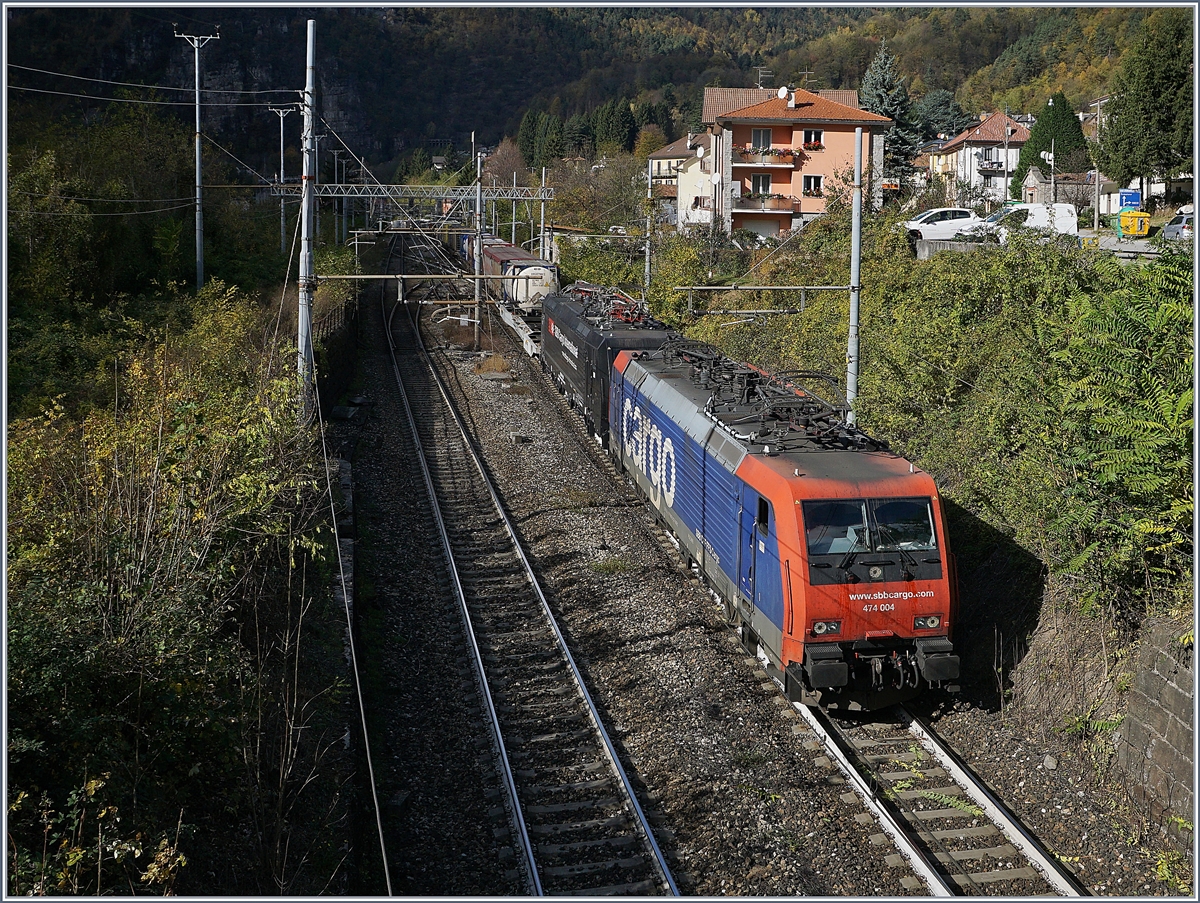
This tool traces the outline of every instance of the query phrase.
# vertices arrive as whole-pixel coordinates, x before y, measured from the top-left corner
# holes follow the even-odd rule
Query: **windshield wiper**
[[[903,563],[902,576],[905,580],[911,580],[914,576],[914,572],[918,566],[916,559],[907,551],[902,548],[900,543],[890,529],[882,524],[875,524],[882,538],[883,537],[895,547],[895,550],[901,558]]]

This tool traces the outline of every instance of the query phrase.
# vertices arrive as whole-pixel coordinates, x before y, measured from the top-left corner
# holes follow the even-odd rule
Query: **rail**
[[[894,707],[895,725],[884,720],[853,725],[840,724],[821,710],[795,705],[899,852],[933,896],[994,893],[1025,896],[1043,894],[1071,897],[1088,895],[1086,889],[1056,860],[928,725],[902,707]],[[972,863],[994,862],[990,869]],[[964,819],[987,823],[962,825]],[[924,786],[934,780],[944,786]]]
[[[572,863],[567,865],[542,868],[538,858],[544,849],[547,856],[557,855],[565,847],[573,847],[605,849],[612,840],[599,839],[567,844],[534,845],[530,833],[535,830],[557,836],[560,829],[574,831],[593,830],[587,819],[572,825],[528,825],[526,819],[529,812],[545,812],[566,811],[575,805],[600,807],[601,801],[562,805],[558,804],[543,806],[529,804],[528,800],[532,795],[548,790],[543,786],[527,786],[529,779],[520,777],[512,765],[508,748],[510,742],[514,742],[528,750],[530,742],[554,740],[558,735],[552,734],[540,737],[524,738],[512,734],[518,729],[509,723],[515,716],[502,714],[529,708],[529,704],[497,706],[491,682],[502,679],[507,668],[517,669],[517,664],[495,665],[498,657],[510,663],[514,660],[536,658],[542,662],[551,652],[539,649],[531,653],[527,651],[515,655],[510,652],[498,653],[498,643],[512,633],[497,632],[496,625],[487,622],[487,615],[482,618],[483,626],[492,632],[486,636],[486,642],[492,652],[489,657],[482,652],[485,639],[478,635],[479,625],[473,617],[467,585],[480,580],[477,572],[467,579],[460,573],[456,548],[467,544],[463,537],[471,535],[471,542],[481,543],[481,533],[459,517],[457,523],[448,523],[442,507],[449,511],[452,522],[456,516],[453,501],[440,499],[433,470],[422,444],[418,441],[419,457],[426,482],[426,487],[435,511],[443,549],[453,577],[453,584],[467,631],[476,674],[479,679],[503,788],[509,802],[507,808],[514,827],[514,832],[529,891],[537,896],[549,893],[614,892],[611,888],[579,888],[561,889],[561,885],[584,880],[602,869],[606,872],[623,868],[631,871],[657,875],[657,882],[626,885],[624,892],[652,890],[655,883],[669,894],[677,895],[678,891],[664,856],[655,839],[647,818],[638,800],[597,709],[540,586],[515,530],[477,453],[472,439],[453,403],[448,389],[420,341],[419,331],[413,323],[416,346],[428,369],[429,378],[437,391],[430,397],[441,397],[441,412],[437,416],[446,418],[446,427],[452,435],[456,434],[468,456],[467,469],[474,473],[473,486],[481,487],[480,502],[485,493],[491,505],[486,516],[489,520],[498,520],[502,525],[507,548],[502,552],[492,543],[482,540],[494,557],[514,553],[520,562],[521,583],[531,589],[542,618],[553,636],[555,647],[554,656],[560,656],[570,674],[570,680],[578,699],[582,701],[589,722],[602,750],[613,779],[599,782],[587,781],[573,785],[565,783],[560,789],[577,789],[600,783],[613,786],[620,795],[620,807],[632,814],[632,822],[636,827],[635,833],[644,849],[649,855],[648,859],[636,857],[599,863]],[[405,407],[414,436],[419,436],[417,421],[410,404],[399,362],[396,355],[391,323],[399,305],[399,301],[390,314],[385,311],[393,357],[393,368],[405,399]],[[525,641],[529,639],[532,623],[526,614],[522,614],[519,622],[527,626],[519,632]],[[523,594],[514,591],[505,593],[505,604],[525,605],[517,598]],[[559,886],[553,892],[545,889],[543,874]],[[598,827],[609,827],[615,819],[595,818]],[[548,668],[557,669],[557,665],[543,666],[533,668],[541,675],[548,674]],[[511,682],[500,691],[511,696],[514,692]],[[517,571],[505,571],[508,581],[515,579]],[[467,505],[479,516],[479,505]],[[628,836],[621,839],[621,843],[626,844],[634,840]],[[440,438],[439,443],[444,448],[447,442]],[[497,606],[493,604],[488,607],[494,612]],[[456,477],[463,478],[460,469]],[[547,705],[544,701],[533,705]],[[477,566],[476,572],[484,569]]]

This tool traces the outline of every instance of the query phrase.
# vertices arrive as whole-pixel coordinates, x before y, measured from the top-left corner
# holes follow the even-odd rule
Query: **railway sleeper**
[[[923,798],[927,798],[925,794],[937,794],[941,796],[961,796],[964,792],[961,787],[954,785],[947,786],[924,790],[891,791],[896,797],[907,800]]]
[[[543,836],[552,836],[573,833],[583,831],[591,831],[608,828],[623,828],[628,826],[630,822],[629,818],[625,813],[604,818],[552,824],[536,825],[527,825],[528,834]]]
[[[977,818],[978,814],[954,808],[946,808],[944,809],[918,810],[909,810],[901,813],[905,819],[913,823],[944,819],[967,818]]]
[[[537,805],[530,805],[523,807],[526,815],[542,815],[617,807],[623,805],[623,800],[617,797],[604,797],[591,799],[560,803]]]
[[[566,866],[555,866],[544,868],[541,872],[548,877],[571,877],[603,871],[618,869],[630,869],[646,864],[645,856],[638,855],[621,859],[612,859]]]
[[[544,715],[540,718],[526,719],[506,719],[506,730],[519,731],[523,729],[540,729],[544,730],[548,728],[563,729],[573,725],[586,724],[590,725],[590,719],[585,713],[573,712],[575,713],[554,714]]]
[[[990,883],[1014,880],[1035,880],[1041,878],[1040,874],[1031,867],[1012,868],[983,872],[973,872],[966,875],[952,875],[948,877],[962,887],[969,888],[976,884],[983,883]]]
[[[639,882],[593,888],[584,888],[572,890],[556,890],[554,895],[569,896],[608,896],[647,895],[657,891],[661,891],[659,884],[653,880],[644,880]]]
[[[542,734],[524,738],[514,736],[508,739],[509,744],[513,746],[521,746],[550,743],[565,740],[577,740],[593,737],[593,732],[590,727],[571,731],[557,732]]]
[[[621,849],[640,845],[641,841],[636,835],[622,835],[613,837],[598,838],[573,842],[550,844],[537,844],[537,854],[547,856],[553,856],[601,847],[608,849]]]
[[[606,777],[594,780],[552,785],[530,785],[522,789],[524,794],[531,797],[548,796],[560,793],[571,793],[583,790],[595,790],[613,787],[613,780]]]
[[[574,773],[593,773],[597,771],[605,771],[610,767],[607,762],[600,760],[595,760],[590,762],[578,763],[557,767],[516,770],[515,775],[523,779],[535,779],[553,773],[569,772]]]

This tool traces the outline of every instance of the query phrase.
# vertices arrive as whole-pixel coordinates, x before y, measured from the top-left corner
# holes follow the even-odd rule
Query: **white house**
[[[1001,203],[1008,197],[1008,184],[1019,161],[1021,149],[1030,137],[1029,128],[1003,112],[992,114],[948,141],[938,150],[930,153],[931,173],[940,175],[947,180],[949,197],[953,200],[958,201],[958,187],[962,185],[979,191],[990,200]]]

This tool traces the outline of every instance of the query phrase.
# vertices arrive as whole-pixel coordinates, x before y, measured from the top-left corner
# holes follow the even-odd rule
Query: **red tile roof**
[[[766,120],[795,122],[808,121],[831,122],[876,123],[880,124],[892,122],[888,117],[854,108],[808,91],[797,89],[795,93],[795,107],[789,107],[787,99],[782,99],[776,96],[762,102],[730,111],[719,116],[720,120]]]
[[[761,102],[776,96],[777,89],[767,88],[719,88],[707,87],[704,92],[701,118],[703,123],[708,124],[714,123],[717,117],[736,109]]]
[[[729,112],[766,101],[777,97],[778,88],[718,88],[710,87],[705,89],[702,107],[702,123],[711,124],[719,117]],[[849,89],[822,89],[815,93],[819,96],[854,109],[859,109],[858,91]]]
[[[990,115],[982,122],[967,129],[947,142],[937,153],[944,153],[957,151],[961,147],[968,144],[1001,145],[1005,142],[1004,131],[1006,122],[1013,130],[1008,140],[1010,146],[1020,146],[1029,140],[1030,134],[1029,129],[1005,114],[998,112]]]
[[[856,109],[860,108],[857,90],[841,89],[820,89],[816,93],[820,96],[836,102]]]

